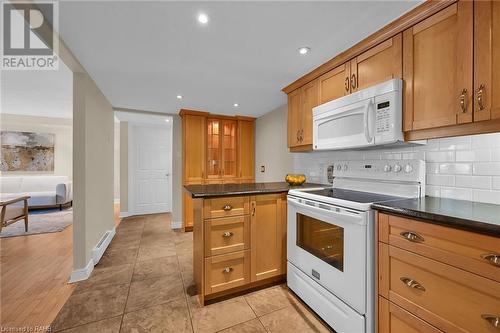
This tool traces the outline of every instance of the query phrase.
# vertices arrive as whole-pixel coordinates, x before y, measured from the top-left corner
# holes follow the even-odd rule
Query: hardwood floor
[[[49,326],[73,291],[75,286],[67,283],[73,267],[72,246],[72,240],[73,230],[71,226],[60,232],[0,239],[0,270],[1,276],[0,287],[0,327],[3,329],[11,327],[20,327]],[[119,224],[119,204],[115,204],[115,223]]]

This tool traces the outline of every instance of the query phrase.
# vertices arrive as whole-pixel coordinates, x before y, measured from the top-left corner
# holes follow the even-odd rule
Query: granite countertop
[[[373,208],[380,211],[402,215],[415,218],[424,219],[431,223],[437,224],[493,236],[500,237],[500,205],[433,197],[426,197],[415,199],[406,199],[373,204]]]
[[[327,185],[312,183],[305,183],[299,186],[291,186],[285,182],[263,182],[261,183],[226,184],[193,185],[185,185],[184,188],[191,194],[192,198],[203,198],[216,197],[240,195],[275,193],[287,192],[291,189],[320,188],[326,187]]]

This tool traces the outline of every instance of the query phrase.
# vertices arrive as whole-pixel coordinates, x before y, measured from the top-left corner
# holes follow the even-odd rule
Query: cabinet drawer
[[[239,217],[234,217],[205,220],[205,257],[233,252],[237,251],[241,251],[249,248],[250,232],[250,225],[249,216],[237,216]]]
[[[240,251],[233,253],[210,257],[205,259],[205,293],[206,295],[219,292],[246,284],[250,282],[250,251]]]
[[[248,196],[236,196],[232,197],[224,197],[208,199],[204,200],[204,214],[205,218],[215,218],[232,216],[245,215],[249,214],[250,201]]]
[[[401,217],[379,213],[378,223],[379,227],[379,240],[386,243],[405,249],[436,260],[500,282],[500,239],[493,237],[432,224]]]
[[[379,312],[378,332],[381,333],[442,333],[442,331],[429,324],[398,306],[379,296],[378,306]]]
[[[379,291],[382,296],[444,331],[455,332],[496,332],[491,323],[482,316],[500,317],[500,283],[468,272],[383,243],[379,243]]]

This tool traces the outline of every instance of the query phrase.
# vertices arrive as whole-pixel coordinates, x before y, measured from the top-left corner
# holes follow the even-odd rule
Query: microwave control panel
[[[403,140],[402,125],[402,116],[401,111],[402,109],[401,90],[396,90],[385,94],[379,95],[374,97],[375,119],[374,124],[375,137],[375,141],[379,143],[401,141]]]

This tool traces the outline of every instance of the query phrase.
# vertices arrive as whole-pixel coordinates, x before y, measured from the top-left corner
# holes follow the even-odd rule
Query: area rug
[[[29,217],[28,232],[25,232],[24,220],[21,220],[8,226],[3,228],[0,234],[0,238],[23,236],[37,234],[60,232],[73,223],[73,211],[71,208],[66,210],[60,211],[51,210],[35,211],[29,213]]]

